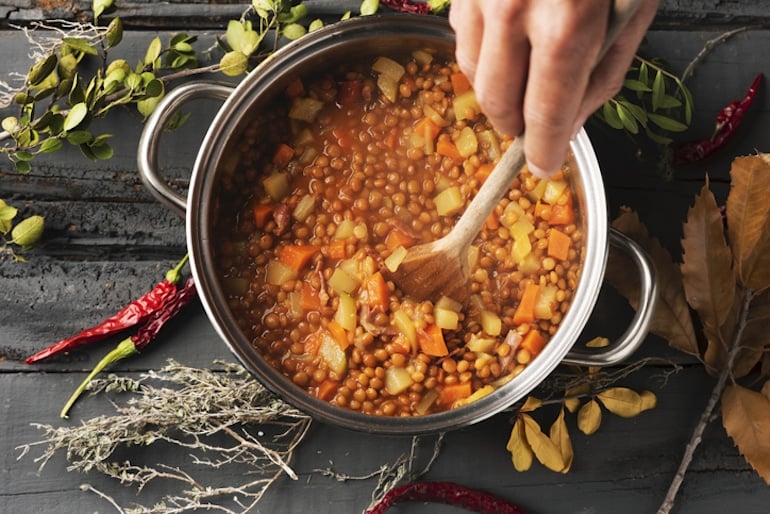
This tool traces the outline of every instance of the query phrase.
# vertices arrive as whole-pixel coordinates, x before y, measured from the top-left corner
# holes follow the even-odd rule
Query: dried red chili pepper
[[[416,2],[412,0],[380,0],[381,4],[395,11],[416,14],[427,14],[431,13],[431,8],[427,2]]]
[[[167,271],[164,280],[155,285],[153,289],[130,303],[113,315],[96,325],[88,328],[71,337],[61,340],[25,359],[26,364],[32,364],[55,355],[63,353],[91,343],[97,342],[117,333],[142,323],[154,312],[161,308],[177,291],[177,285],[181,277],[180,271],[187,262],[188,257],[186,255],[175,267]]]
[[[411,483],[392,489],[373,507],[363,514],[384,514],[390,506],[402,502],[432,502],[461,507],[467,510],[483,514],[527,514],[524,510],[496,496],[451,482],[431,481]]]
[[[762,78],[761,73],[755,77],[743,98],[731,102],[718,113],[715,120],[715,131],[711,138],[689,142],[679,146],[674,150],[673,159],[674,164],[688,164],[697,162],[711,155],[723,146],[735,133],[746,113],[753,103],[757,95]]]
[[[123,340],[99,362],[71,396],[60,413],[61,418],[67,418],[67,414],[71,407],[95,376],[107,367],[120,360],[138,353],[154,340],[165,324],[181,311],[191,300],[197,296],[197,292],[194,280],[191,275],[186,281],[183,287],[159,309],[153,312],[135,334]]]

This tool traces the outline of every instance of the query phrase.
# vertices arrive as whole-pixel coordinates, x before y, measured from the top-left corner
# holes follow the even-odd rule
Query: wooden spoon
[[[485,222],[500,200],[509,190],[512,182],[526,162],[523,149],[524,136],[519,136],[512,142],[452,230],[445,236],[435,241],[412,247],[395,272],[388,275],[406,295],[419,300],[437,300],[442,294],[462,303],[466,303],[470,293],[469,249],[472,242]]]
[[[470,295],[469,247],[474,238],[522,168],[525,163],[523,147],[524,137],[523,133],[510,145],[450,233],[438,240],[410,248],[397,270],[389,275],[399,289],[416,300],[436,300],[443,294],[465,305]],[[598,61],[615,40],[621,29],[636,11],[642,0],[616,0],[611,13],[605,40]]]

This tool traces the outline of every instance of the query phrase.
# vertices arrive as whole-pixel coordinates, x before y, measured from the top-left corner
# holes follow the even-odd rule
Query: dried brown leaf
[[[565,410],[562,408],[559,415],[550,428],[550,438],[558,448],[561,454],[564,466],[561,472],[566,474],[570,469],[574,459],[574,452],[565,419]]]
[[[735,279],[732,269],[732,255],[724,237],[724,227],[719,209],[707,182],[696,197],[693,205],[688,211],[687,220],[683,226],[683,262],[681,266],[682,279],[687,300],[691,307],[698,313],[708,344],[706,355],[706,363],[713,371],[721,369],[724,365],[725,350],[731,345],[737,318],[735,309],[736,303],[736,288]]]
[[[524,424],[520,416],[515,422],[512,430],[506,448],[511,454],[513,467],[520,472],[529,470],[533,461],[533,452],[526,438],[524,430]]]
[[[602,416],[601,409],[597,401],[592,399],[581,407],[578,412],[577,421],[578,428],[586,435],[590,435],[597,431],[601,424]]]
[[[576,413],[580,405],[580,401],[579,397],[589,392],[591,387],[587,384],[584,384],[569,388],[565,391],[563,404],[570,413]]]
[[[721,402],[723,426],[747,461],[760,476],[770,485],[770,400],[763,395],[739,385],[730,385],[724,391]]]
[[[733,374],[736,379],[746,375],[759,363],[763,356],[765,348],[770,348],[770,334],[767,333],[770,326],[770,289],[752,298],[745,325],[739,341],[741,349],[736,356],[733,365]]]
[[[614,387],[605,390],[598,394],[597,397],[605,407],[609,411],[619,416],[629,418],[637,416],[642,410],[642,401],[641,396],[637,392],[625,387]]]
[[[539,462],[549,469],[556,472],[564,471],[565,463],[559,448],[541,429],[538,423],[530,415],[524,414],[520,416],[523,422],[526,439]]]
[[[639,219],[637,213],[627,208],[623,208],[619,216],[612,222],[612,226],[634,240],[648,253],[656,268],[656,279],[658,295],[655,312],[651,321],[650,331],[667,340],[671,346],[683,352],[696,356],[700,354],[688,304],[685,297],[680,269],[674,262],[669,252],[661,246],[658,240],[650,236],[646,227]],[[634,267],[628,258],[616,251],[610,251],[605,277],[607,281],[625,297],[635,310],[638,306],[640,291],[639,278],[633,273],[627,272]]]
[[[741,284],[752,289],[763,289],[770,286],[770,205],[770,195],[770,165],[763,154],[736,158],[733,162],[730,173],[731,179],[731,187],[726,206],[729,239],[735,263],[735,268]]]

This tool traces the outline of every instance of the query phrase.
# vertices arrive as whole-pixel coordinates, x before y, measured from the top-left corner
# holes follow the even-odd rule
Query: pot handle
[[[175,88],[162,99],[146,122],[138,144],[138,169],[143,183],[153,196],[183,218],[185,214],[187,201],[186,196],[172,189],[161,175],[158,165],[158,153],[160,136],[167,123],[182,105],[192,100],[200,98],[226,100],[235,88],[220,83],[204,82],[192,82]]]
[[[657,296],[654,266],[647,254],[639,245],[626,235],[610,227],[609,234],[610,244],[624,251],[634,262],[638,267],[641,281],[639,304],[631,323],[619,340],[604,348],[593,351],[575,350],[570,351],[563,360],[563,363],[587,366],[607,366],[617,364],[623,361],[636,351],[646,336],[654,310]]]

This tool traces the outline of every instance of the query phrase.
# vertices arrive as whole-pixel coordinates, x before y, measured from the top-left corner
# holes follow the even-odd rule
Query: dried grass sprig
[[[150,506],[138,505],[121,510],[127,513],[179,513],[203,508],[223,512],[246,512],[253,508],[271,484],[284,474],[293,479],[298,478],[290,464],[295,450],[307,433],[311,423],[310,417],[272,395],[240,366],[219,362],[225,372],[194,368],[170,361],[163,369],[142,374],[138,380],[113,376],[93,382],[92,392],[126,392],[132,395],[125,405],[115,405],[117,414],[92,418],[78,426],[55,427],[41,424],[33,425],[43,430],[43,440],[18,447],[22,457],[34,449],[42,447],[43,451],[35,460],[43,468],[56,453],[65,452],[70,471],[97,471],[141,490],[158,478],[177,483],[182,490],[167,494],[160,502]],[[244,468],[244,482],[235,485],[215,486],[200,483],[191,472],[163,464],[139,465],[115,457],[117,449],[146,446],[160,441],[185,449],[194,465],[216,469],[234,463]],[[232,510],[233,501],[239,510]]]

